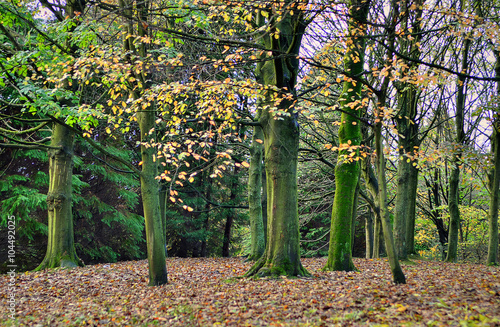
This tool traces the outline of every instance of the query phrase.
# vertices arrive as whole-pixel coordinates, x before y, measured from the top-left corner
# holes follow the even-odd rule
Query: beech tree
[[[351,225],[356,187],[358,183],[360,171],[360,165],[358,159],[359,152],[356,148],[361,144],[362,138],[360,123],[358,118],[365,109],[360,95],[362,84],[351,78],[347,78],[344,83],[340,103],[342,112],[339,133],[339,148],[346,147],[339,153],[339,160],[335,168],[335,183],[336,187],[333,205],[328,261],[324,269],[329,270],[339,270],[350,271],[355,270],[351,254]],[[349,2],[349,17],[348,38],[346,42],[347,48],[344,59],[344,70],[348,72],[350,76],[355,76],[363,72],[365,45],[364,36],[366,32],[365,24],[369,10],[371,1],[361,0],[354,0]],[[347,148],[354,147],[354,151],[348,152]]]
[[[2,114],[2,120],[8,126],[9,120],[22,120],[36,124],[31,130],[35,131],[50,122],[53,126],[50,146],[40,142],[26,142],[6,136],[10,142],[1,147],[38,148],[49,150],[49,188],[47,196],[48,216],[48,245],[45,258],[37,269],[60,267],[72,267],[84,264],[76,254],[74,244],[72,206],[72,181],[74,132],[54,117],[69,112],[74,112],[77,103],[78,85],[73,85],[61,70],[56,69],[51,72],[46,64],[52,60],[56,62],[73,59],[78,49],[78,42],[72,38],[72,32],[80,25],[76,15],[86,10],[78,1],[69,1],[63,6],[56,7],[45,1],[40,2],[55,14],[57,22],[51,23],[46,32],[34,16],[38,8],[19,8],[20,3],[16,3],[12,6],[2,3],[0,9],[6,18],[0,27],[0,31],[10,44],[2,49],[8,54],[0,64],[4,78],[3,85],[15,89],[17,99],[12,97],[1,99],[8,105],[4,108],[15,110]],[[27,34],[21,35],[16,31],[16,24],[20,24]],[[32,119],[27,115],[28,111],[38,115],[42,119]],[[45,47],[53,47],[54,53],[48,54]],[[4,130],[2,132],[16,134],[15,130]],[[23,78],[27,80],[24,84],[20,83]],[[42,59],[40,63],[36,61],[37,57]],[[55,72],[58,76],[49,76]]]
[[[296,113],[294,107],[293,95],[295,91],[299,66],[298,56],[302,38],[306,27],[304,14],[306,2],[284,1],[276,4],[271,3],[257,14],[257,25],[263,26],[271,21],[271,33],[267,33],[262,36],[265,46],[273,51],[275,57],[258,67],[257,74],[263,85],[274,86],[280,93],[276,100],[276,108],[267,103],[263,108],[259,120],[264,136],[264,156],[267,182],[266,182],[268,202],[267,206],[268,216],[266,249],[263,255],[247,273],[246,276],[288,275],[295,276],[310,275],[300,263],[299,230],[297,199],[297,165],[299,142],[299,130]]]

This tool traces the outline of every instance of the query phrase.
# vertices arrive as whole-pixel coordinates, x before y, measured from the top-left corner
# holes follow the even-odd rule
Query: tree
[[[341,124],[339,130],[339,147],[346,147],[339,153],[339,160],[335,168],[335,184],[336,186],[332,214],[328,260],[324,268],[326,270],[339,270],[350,271],[355,270],[351,255],[351,225],[355,194],[360,174],[360,168],[357,148],[361,144],[362,136],[359,117],[364,108],[361,99],[361,90],[362,84],[351,78],[345,78],[342,95],[340,99],[341,113]],[[354,0],[349,2],[349,21],[347,47],[344,59],[344,70],[349,72],[350,76],[355,76],[363,72],[365,45],[364,35],[366,32],[365,25],[371,1],[361,0]]]
[[[489,229],[489,235],[487,265],[499,265],[498,256],[499,241],[498,224],[498,212],[500,197],[499,193],[500,181],[500,110],[496,109],[493,113],[492,130],[492,134],[490,138],[491,146],[491,153],[494,165],[490,173],[490,182],[489,186],[490,196],[490,204],[488,213]],[[500,51],[496,50],[494,52],[496,61],[495,68],[495,77],[500,78]],[[497,97],[500,97],[500,80],[496,84],[496,89]]]
[[[50,147],[40,142],[25,142],[8,137],[12,144],[3,144],[4,147],[44,148],[49,150],[49,178],[50,182],[47,196],[48,218],[49,216],[48,231],[49,240],[45,258],[37,269],[60,267],[72,267],[84,264],[76,255],[74,246],[72,204],[72,180],[74,135],[72,130],[61,124],[51,115],[57,115],[74,110],[78,91],[77,85],[73,85],[66,76],[55,68],[56,76],[52,76],[44,70],[48,67],[41,64],[53,60],[57,63],[62,60],[73,60],[78,48],[76,40],[72,39],[71,33],[80,25],[75,13],[84,10],[78,2],[71,1],[56,10],[46,1],[40,2],[53,10],[58,22],[49,25],[45,33],[35,18],[33,10],[22,10],[17,6],[1,5],[0,10],[8,17],[6,26],[2,25],[0,29],[11,45],[3,49],[8,52],[9,57],[4,60],[0,66],[9,86],[17,91],[18,99],[10,98],[8,108],[15,108],[15,113],[8,113],[2,117],[4,122],[22,119],[28,109],[33,113],[43,116],[42,122],[52,121],[53,127]],[[20,23],[25,29],[26,35],[19,35],[13,30],[15,22]],[[40,120],[30,120],[37,125],[33,131],[44,126],[38,124]],[[58,43],[52,38],[58,33],[62,41]],[[53,54],[46,50],[51,46],[54,50]],[[41,57],[41,62],[36,63],[35,57]],[[23,67],[20,69],[14,69],[9,71],[9,67]],[[7,133],[16,133],[16,131],[3,130]],[[26,78],[25,82],[21,84],[20,78]],[[49,84],[51,91],[45,90]],[[31,33],[37,36],[32,39]],[[23,59],[22,53],[27,54]],[[18,100],[22,104],[15,104]]]
[[[264,225],[263,212],[268,209],[262,205],[263,175],[263,142],[264,136],[261,126],[253,126],[252,142],[250,148],[250,164],[248,174],[248,193],[249,215],[250,222],[251,244],[250,252],[248,260],[258,260],[264,252],[266,243],[265,236],[265,229],[268,224]]]
[[[264,152],[268,203],[266,212],[268,217],[266,250],[262,256],[246,274],[246,276],[288,275],[295,276],[309,275],[300,262],[299,231],[299,225],[297,201],[297,163],[299,143],[299,128],[294,108],[293,95],[295,90],[299,65],[298,56],[302,38],[306,27],[304,12],[306,3],[300,2],[284,1],[276,4],[270,3],[266,9],[261,11],[257,17],[257,25],[264,26],[267,16],[271,27],[271,33],[262,35],[267,48],[272,49],[274,57],[263,65],[258,67],[257,76],[263,85],[275,87],[279,93],[276,99],[276,109],[268,103],[263,107],[259,121],[263,131],[264,139]],[[273,99],[272,95],[266,99]]]
[[[418,87],[409,83],[396,83],[398,110],[396,117],[396,126],[398,133],[398,145],[400,157],[398,165],[396,199],[394,213],[394,233],[396,249],[400,260],[406,260],[409,253],[414,253],[414,234],[416,199],[418,176],[417,162],[414,154],[420,144],[419,133],[419,123],[416,118],[420,92]],[[402,9],[401,14],[402,18],[401,29],[413,32],[416,36],[410,39],[400,38],[401,52],[418,61],[421,53],[419,44],[422,40],[420,23],[422,16],[424,1],[414,1],[416,2],[403,1],[401,5]],[[411,61],[407,62],[409,74],[418,70],[418,64]],[[410,11],[410,6],[415,9]]]

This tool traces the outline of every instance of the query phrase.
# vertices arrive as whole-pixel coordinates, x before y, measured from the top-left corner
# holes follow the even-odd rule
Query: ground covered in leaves
[[[247,279],[240,277],[252,266],[241,258],[206,258],[192,259],[167,258],[169,284],[159,287],[147,287],[147,261],[95,265],[70,270],[60,269],[18,274],[16,278],[16,321],[9,320],[7,314],[7,276],[1,276],[2,300],[0,304],[0,326],[101,326],[110,325],[151,326],[287,326],[426,325],[500,326],[500,271],[499,267],[419,261],[414,264],[402,264],[408,283],[404,285],[393,285],[387,260],[354,259],[359,272],[321,272],[326,259],[303,259],[304,266],[313,274],[312,278]]]

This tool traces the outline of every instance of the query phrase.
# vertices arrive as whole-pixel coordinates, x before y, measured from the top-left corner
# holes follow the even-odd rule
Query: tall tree
[[[298,205],[297,204],[297,166],[299,142],[299,128],[292,98],[295,91],[299,66],[298,56],[302,38],[306,27],[304,13],[307,2],[286,1],[267,3],[267,8],[261,10],[257,17],[258,25],[263,26],[266,20],[270,21],[271,33],[265,33],[263,37],[266,47],[272,49],[274,57],[263,65],[257,73],[264,85],[275,87],[279,92],[276,101],[276,109],[270,102],[263,106],[259,121],[262,127],[264,138],[264,152],[267,183],[268,210],[267,238],[266,249],[263,255],[247,273],[247,276],[285,275],[300,276],[309,274],[302,265],[300,261]]]
[[[248,260],[258,260],[264,252],[265,248],[265,227],[263,217],[263,211],[268,209],[262,206],[263,174],[263,142],[264,136],[261,126],[253,126],[252,142],[250,148],[250,165],[248,173],[248,193],[249,215],[250,223],[251,245],[250,252]],[[260,110],[258,114],[260,116]]]
[[[419,125],[416,119],[420,92],[417,86],[407,83],[395,83],[397,92],[398,110],[396,117],[396,127],[398,131],[398,145],[400,158],[398,162],[396,199],[394,213],[394,230],[395,244],[399,260],[406,260],[409,253],[414,253],[414,234],[416,198],[418,179],[418,171],[414,154],[420,143],[418,133]],[[401,2],[402,29],[416,35],[410,39],[401,37],[400,44],[401,52],[415,60],[419,60],[420,54],[419,44],[421,40],[421,22],[424,0],[406,1]],[[416,61],[407,61],[409,74],[419,69]],[[412,6],[415,10],[409,10]]]
[[[159,184],[157,179],[158,173],[158,165],[155,158],[158,151],[156,147],[156,118],[155,111],[147,107],[139,107],[136,114],[140,132],[142,168],[140,175],[142,200],[144,213],[149,272],[149,286],[155,286],[164,284],[168,282],[168,278],[165,260],[165,247],[162,223],[160,213],[160,203]],[[132,36],[136,36],[142,39],[149,37],[148,24],[150,17],[148,10],[152,7],[150,1],[119,0],[121,10],[127,18],[126,28],[129,34],[124,40],[124,48],[126,59],[132,64],[137,60],[144,60],[147,55],[147,43],[140,42],[136,45]],[[133,99],[138,100],[144,87],[148,86],[147,73],[139,71],[134,69],[131,73],[137,82],[135,89],[130,95]],[[133,23],[132,16],[137,20],[136,29]]]
[[[455,150],[451,162],[451,173],[449,179],[449,185],[448,208],[450,215],[447,255],[445,261],[450,262],[456,262],[458,253],[458,241],[460,222],[459,199],[460,165],[462,155],[466,140],[466,135],[464,129],[465,120],[464,115],[466,100],[466,76],[458,76],[457,81],[456,111],[455,112]],[[461,53],[462,57],[461,67],[460,71],[464,73],[468,72],[469,68],[469,51],[472,41],[469,34],[464,39]],[[461,1],[461,10],[464,10],[464,1]]]
[[[491,146],[491,153],[494,166],[490,174],[490,204],[488,213],[489,229],[489,234],[487,264],[492,266],[499,264],[498,254],[499,248],[498,215],[498,211],[500,199],[499,189],[500,185],[500,109],[498,108],[500,104],[497,103],[497,109],[493,113],[492,130],[492,134],[490,138]],[[499,79],[497,82],[496,89],[497,97],[500,98],[500,51],[496,50],[494,52],[496,61],[495,68],[495,76]]]
[[[351,271],[355,269],[352,259],[351,250],[351,222],[356,189],[360,173],[360,163],[351,154],[357,155],[357,150],[348,153],[347,149],[340,152],[339,159],[335,168],[335,193],[333,205],[328,260],[324,268],[326,270],[338,270]],[[344,59],[344,69],[351,76],[357,76],[363,72],[364,59],[366,43],[365,39],[366,29],[366,21],[370,6],[370,0],[352,0],[348,2],[349,8],[349,15],[347,47]],[[362,84],[348,77],[344,82],[340,105],[342,111],[339,132],[339,147],[344,146],[348,148],[360,146],[362,139],[360,123],[358,118],[364,109],[361,100],[361,92]]]
[[[74,244],[72,205],[72,182],[74,133],[51,115],[63,115],[73,111],[77,104],[78,85],[72,84],[66,75],[56,68],[51,71],[47,64],[44,68],[33,58],[38,57],[43,62],[67,60],[64,64],[71,63],[77,54],[78,42],[72,34],[81,22],[76,17],[85,10],[85,5],[75,1],[69,1],[63,6],[56,6],[46,1],[39,2],[54,13],[57,20],[44,27],[39,26],[34,16],[35,8],[27,9],[16,3],[13,7],[2,3],[0,9],[6,17],[16,18],[3,20],[0,31],[9,41],[10,46],[3,47],[3,51],[11,52],[0,62],[0,66],[9,86],[18,91],[18,104],[6,106],[15,109],[15,114],[9,113],[1,118],[6,122],[11,119],[29,122],[31,117],[26,115],[27,107],[34,114],[52,121],[53,128],[50,146],[44,146],[43,142],[30,144],[6,137],[21,147],[49,149],[49,188],[47,196],[48,216],[48,245],[45,258],[37,269],[60,267],[72,267],[84,264],[76,255]],[[17,27],[11,23],[16,23],[25,28],[26,34],[19,35],[12,29]],[[31,119],[35,126],[33,132],[40,128],[40,120]],[[53,52],[49,53],[45,50],[49,45],[53,47]],[[18,55],[25,54],[23,59]],[[15,100],[6,98],[9,102]],[[15,69],[8,69],[9,65]],[[22,77],[25,81],[21,82]]]

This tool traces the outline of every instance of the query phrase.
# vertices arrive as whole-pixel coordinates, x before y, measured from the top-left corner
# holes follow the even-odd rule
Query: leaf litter
[[[23,273],[16,276],[15,296],[16,302],[16,321],[8,318],[7,291],[2,292],[0,307],[0,326],[225,326],[399,326],[500,326],[500,268],[477,265],[422,261],[402,266],[407,278],[407,285],[394,285],[386,259],[353,259],[360,272],[323,272],[326,258],[307,258],[302,260],[303,264],[314,276],[309,278],[288,278],[260,279],[240,278],[252,265],[241,258],[167,258],[169,284],[158,287],[147,287],[148,268],[146,260],[87,266],[82,268],[49,270]],[[8,276],[1,276],[0,288],[7,290]]]

